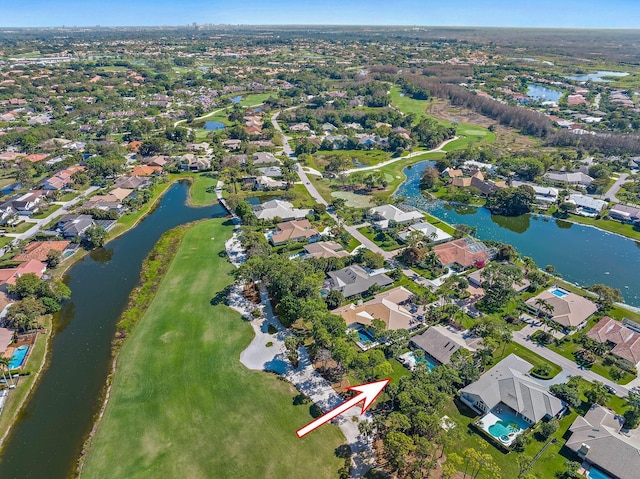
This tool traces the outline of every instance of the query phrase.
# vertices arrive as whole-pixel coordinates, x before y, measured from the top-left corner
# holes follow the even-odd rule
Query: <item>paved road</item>
[[[558,375],[564,379],[569,376],[580,376],[591,382],[595,380],[599,381],[614,388],[617,396],[624,397],[628,395],[628,387],[620,385],[589,370],[579,368],[577,364],[571,360],[557,353],[526,338],[526,334],[521,331],[516,331],[513,335],[513,341],[540,355],[561,367],[563,371]],[[550,382],[563,382],[555,378]]]
[[[46,225],[56,218],[68,214],[70,207],[71,207],[98,189],[96,186],[92,186],[70,201],[64,202],[57,202],[55,203],[63,206],[45,218],[36,220],[26,220],[34,225],[28,230],[20,234],[14,233],[7,233],[6,236],[16,238],[17,241],[28,239],[36,234],[42,226]]]
[[[346,170],[341,174],[348,174],[361,171],[375,170],[396,162],[412,158],[424,154],[438,152],[443,152],[442,148],[452,141],[459,139],[459,136],[454,137],[445,141],[436,147],[430,150],[418,151],[413,152],[407,155],[394,158],[378,164],[371,166],[356,168]]]
[[[610,202],[615,203],[619,203],[619,201],[615,196],[626,181],[629,175],[626,173],[622,173],[619,177],[615,182],[603,196],[603,199],[609,199]]]

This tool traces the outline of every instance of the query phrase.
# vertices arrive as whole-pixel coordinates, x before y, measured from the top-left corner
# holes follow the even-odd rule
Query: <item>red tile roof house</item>
[[[640,363],[640,334],[628,328],[620,322],[609,317],[605,316],[587,333],[588,337],[598,342],[607,344],[611,348],[611,353],[616,356],[629,361],[635,365]]]
[[[455,240],[444,244],[434,246],[433,251],[437,256],[441,264],[446,267],[451,267],[464,270],[474,266],[481,268],[493,257],[493,251],[482,243],[470,237]]]
[[[69,185],[73,183],[72,176],[75,172],[80,171],[84,171],[86,168],[83,166],[79,166],[77,165],[66,168],[62,170],[43,182],[43,189],[48,190],[60,190],[65,188]]]
[[[277,225],[277,229],[271,237],[270,240],[273,245],[277,245],[282,244],[289,240],[298,241],[310,241],[318,238],[319,233],[308,220],[304,219],[305,220],[297,220],[279,223]]]
[[[46,269],[46,264],[37,260],[30,260],[14,268],[0,269],[0,291],[6,291],[7,285],[14,285],[19,277],[26,274],[33,273],[40,279]]]

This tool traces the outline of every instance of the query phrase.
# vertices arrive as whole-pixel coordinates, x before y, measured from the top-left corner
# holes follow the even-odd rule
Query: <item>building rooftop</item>
[[[348,326],[358,323],[367,326],[371,325],[374,318],[384,322],[387,330],[410,329],[417,324],[411,313],[405,306],[413,295],[412,293],[403,287],[397,287],[388,291],[378,294],[371,300],[359,305],[351,304],[333,310],[331,313],[342,316]]]

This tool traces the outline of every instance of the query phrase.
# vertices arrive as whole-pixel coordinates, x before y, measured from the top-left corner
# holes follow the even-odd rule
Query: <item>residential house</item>
[[[18,278],[26,274],[34,274],[40,279],[46,269],[46,264],[40,261],[33,259],[31,259],[15,267],[0,269],[0,291],[6,292],[8,285],[15,285]]]
[[[611,353],[616,356],[630,362],[634,365],[640,363],[640,334],[624,325],[624,324],[605,315],[593,328],[588,331],[587,336],[596,341],[605,344],[611,348]]]
[[[359,294],[361,294],[368,290],[371,286],[375,285],[382,287],[388,286],[392,284],[393,280],[383,273],[371,274],[366,271],[359,265],[352,265],[340,270],[334,271],[328,273],[329,279],[329,286],[331,290],[338,290],[347,298]]]
[[[150,157],[141,159],[140,162],[146,165],[151,166],[156,166],[162,168],[170,161],[169,158],[163,155],[155,155]]]
[[[12,261],[17,262],[26,262],[30,260],[35,260],[43,262],[47,262],[47,256],[50,251],[58,251],[62,253],[68,248],[71,243],[68,241],[34,241],[25,246],[22,252],[12,258]]]
[[[488,172],[493,170],[497,167],[492,164],[481,162],[473,160],[468,160],[463,163],[463,169],[466,169],[468,171],[476,171],[483,170]]]
[[[361,304],[350,304],[333,310],[332,313],[341,316],[349,328],[358,325],[366,327],[372,325],[375,318],[383,322],[386,330],[395,330],[402,329],[409,330],[420,324],[418,320],[416,320],[411,312],[411,299],[413,295],[411,292],[403,287],[397,287],[390,290],[378,294],[371,300]]]
[[[432,326],[423,333],[411,338],[411,344],[416,347],[421,349],[440,364],[449,364],[453,355],[460,349],[466,349],[471,352],[475,352],[481,340],[475,336],[470,336],[463,338],[458,334],[453,333],[446,328],[441,326]]]
[[[428,222],[421,222],[410,225],[407,231],[400,233],[399,236],[402,240],[406,241],[413,231],[419,233],[430,242],[436,244],[442,243],[451,240],[452,236]]]
[[[277,223],[277,229],[269,238],[271,242],[274,246],[282,244],[288,241],[298,241],[303,240],[308,241],[318,239],[319,233],[307,219]]]
[[[222,146],[230,150],[236,150],[240,148],[242,141],[238,139],[229,139],[222,142]]]
[[[535,200],[537,204],[542,205],[546,205],[555,204],[558,200],[559,192],[557,188],[541,186],[531,183],[517,181],[513,181],[511,185],[512,187],[516,187],[524,185],[529,186],[534,190],[535,194]]]
[[[342,245],[333,241],[321,241],[305,245],[304,249],[307,255],[307,256],[317,258],[340,258],[349,256],[349,253],[343,249]]]
[[[565,291],[557,287],[553,287],[544,291],[538,295],[527,300],[525,305],[534,313],[540,315],[544,315],[561,326],[566,330],[580,329],[585,326],[589,317],[597,311],[597,307],[595,303],[574,293]]]
[[[584,417],[578,416],[568,430],[572,433],[565,445],[582,459],[583,463],[594,465],[600,470],[605,472],[606,476],[599,472],[596,476],[592,471],[588,477],[609,477],[613,479],[636,479],[640,470],[640,431],[636,430],[627,431],[623,429],[625,419],[609,409],[599,405],[593,405]]]
[[[306,132],[310,131],[310,129],[308,123],[298,123],[288,126],[289,130],[293,132]]]
[[[201,157],[197,157],[194,155],[189,153],[182,156],[181,160],[182,168],[189,171],[202,171],[207,170],[211,168],[211,161],[209,158]]]
[[[436,255],[440,263],[445,267],[464,270],[473,266],[482,267],[494,257],[494,251],[481,242],[471,237],[462,238],[442,244],[434,246],[433,251]]]
[[[590,185],[593,181],[593,178],[586,174],[581,172],[565,172],[549,171],[543,175],[544,178],[552,182],[567,185],[580,185],[586,187]]]
[[[125,189],[133,189],[133,190],[145,188],[149,186],[151,182],[150,178],[135,176],[128,177],[126,176],[122,176],[115,181],[114,186]]]
[[[61,190],[66,188],[73,183],[72,175],[77,172],[86,170],[86,166],[74,165],[76,166],[71,166],[60,171],[48,179],[44,180],[42,188],[45,190]]]
[[[158,175],[162,173],[162,167],[145,165],[141,165],[133,168],[134,169],[130,172],[131,176],[137,176],[146,177]]]
[[[457,187],[474,187],[480,190],[483,195],[488,195],[500,189],[508,187],[504,181],[498,181],[486,180],[484,174],[478,170],[473,173],[470,177],[465,177],[459,176],[453,177],[451,184]]]
[[[616,204],[609,210],[608,215],[610,218],[627,223],[634,224],[640,224],[640,208],[633,207],[628,205]]]
[[[477,288],[482,288],[482,282],[483,284],[482,276],[482,272],[484,268],[475,271],[467,275],[467,278],[470,284]],[[530,285],[530,281],[524,277],[520,282],[515,282],[511,285],[515,291],[519,293],[524,292]],[[484,294],[484,292],[481,293]]]
[[[70,238],[80,236],[90,227],[96,225],[91,215],[84,215],[68,214],[70,215],[65,215],[60,218],[58,223],[58,227],[63,237]]]
[[[294,208],[292,204],[289,202],[281,200],[271,200],[253,207],[254,213],[259,220],[271,220],[277,218],[284,220],[290,220],[304,218],[313,211],[309,209],[300,209]]]
[[[283,163],[270,152],[258,152],[253,155],[253,163],[255,166],[266,165],[281,164]]]
[[[13,225],[19,222],[18,211],[14,207],[12,201],[8,201],[0,205],[0,225]]]
[[[258,171],[263,175],[261,176],[266,176],[271,178],[275,178],[282,177],[283,175],[282,168],[278,166],[270,166],[268,167],[258,168]]]
[[[533,365],[513,354],[511,354],[483,374],[477,381],[460,390],[460,399],[466,404],[481,414],[490,412],[496,408],[502,410],[509,408],[519,417],[525,420],[528,424],[533,425],[544,419],[554,418],[565,409],[561,400],[552,395],[546,388],[526,375]]]
[[[441,175],[452,180],[454,178],[460,177],[464,176],[464,175],[461,169],[454,169],[449,167],[445,168],[441,174]]]
[[[571,194],[566,202],[576,205],[576,213],[585,216],[595,216],[607,206],[607,202],[585,195],[579,194]]]
[[[252,185],[254,189],[262,191],[267,191],[279,189],[285,189],[289,184],[285,181],[277,180],[267,176],[262,175],[254,178]]]
[[[18,215],[25,216],[30,216],[38,212],[46,203],[46,192],[42,190],[33,190],[24,194],[12,201],[13,208],[16,210]]]
[[[423,214],[416,210],[411,208],[407,208],[401,209],[394,205],[389,204],[380,206],[369,209],[368,216],[375,221],[375,225],[380,228],[385,229],[389,227],[389,223],[393,222],[397,224],[407,224],[415,222],[423,218]]]

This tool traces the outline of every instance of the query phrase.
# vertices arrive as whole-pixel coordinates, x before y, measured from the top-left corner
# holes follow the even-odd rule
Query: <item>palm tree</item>
[[[5,384],[8,384],[7,379],[5,374],[5,370],[10,373],[9,365],[10,363],[10,359],[5,357],[0,357],[0,371],[2,371],[2,376],[4,380]],[[10,374],[10,376],[12,380],[13,383],[13,379]]]

